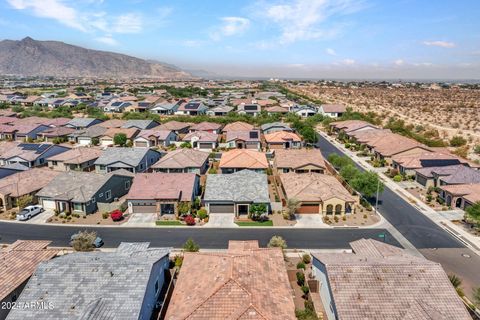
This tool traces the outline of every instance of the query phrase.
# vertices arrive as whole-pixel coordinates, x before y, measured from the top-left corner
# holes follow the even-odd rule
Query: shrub
[[[20,210],[21,210],[30,204],[33,200],[33,196],[31,195],[24,195],[20,197],[19,197],[16,202]]]
[[[208,170],[208,174],[217,174],[217,169],[213,167],[212,167]]]
[[[187,252],[198,252],[200,248],[198,244],[196,244],[192,238],[189,238],[185,243],[183,246],[183,250]]]
[[[190,204],[187,202],[181,202],[178,204],[178,208],[177,208],[180,215],[185,215],[189,213],[190,211]]]
[[[183,256],[181,256],[177,255],[174,260],[175,267],[179,269],[179,267],[180,269],[183,263],[183,258],[184,260]]]
[[[122,133],[118,133],[114,135],[113,141],[115,145],[124,146],[127,142],[127,138],[126,134]]]
[[[303,272],[296,272],[297,283],[299,286],[303,286],[305,282],[305,276]]]
[[[268,244],[268,247],[279,247],[283,249],[285,249],[287,248],[287,244],[285,240],[280,236],[276,236],[275,234],[270,240]]]
[[[88,251],[92,251],[93,249],[93,243],[95,240],[97,236],[96,232],[81,231],[76,234],[75,238],[71,241],[71,245],[75,251],[81,251],[83,252]]]
[[[197,217],[202,220],[206,218],[208,215],[206,210],[205,209],[201,209],[197,211]]]
[[[303,254],[302,259],[302,260],[305,264],[309,264],[311,262],[311,258],[310,254],[307,253]]]
[[[118,210],[115,210],[110,213],[110,218],[111,216],[112,221],[119,221],[123,219],[123,215],[122,211],[121,211],[117,209]]]
[[[461,136],[454,136],[449,142],[451,147],[459,147],[465,145],[467,142],[468,141]]]
[[[393,178],[394,181],[397,182],[401,182],[403,180],[401,175],[395,175]]]
[[[108,212],[104,212],[103,214],[102,212],[102,217],[103,219],[107,219],[109,217],[109,213]]]
[[[267,212],[267,208],[266,204],[251,204],[249,210],[249,218],[255,221],[260,219],[261,216],[266,214]]]
[[[186,216],[184,220],[187,225],[192,226],[196,224],[195,219],[192,215],[187,215],[189,216]]]
[[[479,154],[480,154],[480,145],[476,145],[474,148],[474,153]]]
[[[298,268],[296,269],[305,269],[305,263],[303,261],[299,261],[301,262],[298,262],[296,267]]]
[[[301,289],[305,297],[309,292],[309,287],[305,285],[301,286]]]
[[[334,221],[337,223],[339,220],[338,216],[334,216]]]

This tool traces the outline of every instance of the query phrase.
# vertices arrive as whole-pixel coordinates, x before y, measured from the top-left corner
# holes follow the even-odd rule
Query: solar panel
[[[123,103],[121,102],[116,102],[112,103],[112,106],[117,107],[115,106],[119,106]]]
[[[256,139],[260,136],[258,136],[258,132],[256,131],[251,131],[249,134],[250,138],[255,139]]]
[[[199,103],[190,103],[184,106],[186,107],[183,107],[187,110],[194,110],[198,108],[199,107]]]
[[[250,111],[259,109],[257,107],[257,105],[245,105],[244,108],[244,110],[248,110]]]

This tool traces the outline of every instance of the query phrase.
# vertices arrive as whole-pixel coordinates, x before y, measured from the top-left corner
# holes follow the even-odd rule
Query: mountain
[[[113,77],[122,78],[143,77],[176,79],[185,78],[191,78],[191,75],[172,65],[150,60],[145,60],[122,54],[88,49],[56,41],[39,41],[27,37],[19,41],[11,40],[0,41],[0,74],[31,76],[83,77]]]

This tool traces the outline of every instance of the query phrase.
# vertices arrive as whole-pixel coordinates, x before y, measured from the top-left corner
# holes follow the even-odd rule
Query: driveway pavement
[[[330,228],[330,226],[329,226],[322,221],[322,217],[318,214],[296,214],[295,217],[297,223],[293,226],[296,228]]]
[[[209,216],[209,221],[203,226],[205,227],[218,228],[236,228],[239,226],[234,223],[234,214],[228,213],[222,214],[224,213],[211,213]]]
[[[148,227],[154,225],[155,225],[155,221],[157,220],[156,213],[133,213],[129,218],[127,222],[126,222],[121,226],[128,227]]]
[[[54,216],[54,214],[53,210],[46,210],[26,221],[26,223],[38,224],[39,223],[46,223],[46,222],[50,217]]]

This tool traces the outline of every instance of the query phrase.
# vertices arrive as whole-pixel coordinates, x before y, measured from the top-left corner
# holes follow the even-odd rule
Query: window
[[[92,203],[95,203],[96,202],[96,198],[94,197],[92,197],[91,200]]]
[[[129,181],[125,181],[125,190],[128,190],[130,188],[131,182]]]
[[[143,168],[143,163],[141,163],[139,167],[141,171]]]
[[[53,166],[57,166],[58,162],[56,161],[52,161],[52,164]]]
[[[105,192],[105,199],[108,200],[111,198],[111,190],[109,190]]]
[[[81,203],[73,203],[73,210],[76,211],[83,211],[83,207]]]
[[[159,290],[159,286],[158,279],[155,283],[155,295],[157,295]]]
[[[103,193],[99,193],[99,198],[103,197]]]
[[[106,169],[106,166],[104,165],[99,165],[99,169],[103,171],[104,170]]]

